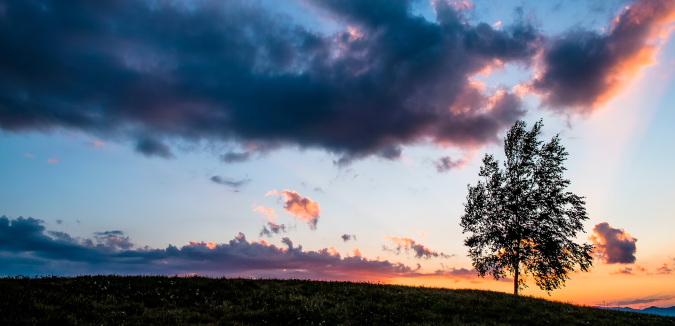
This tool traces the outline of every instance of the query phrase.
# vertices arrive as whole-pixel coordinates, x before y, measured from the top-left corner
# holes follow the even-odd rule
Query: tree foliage
[[[482,178],[475,186],[468,185],[467,201],[464,205],[465,211],[460,224],[464,228],[462,232],[471,234],[463,243],[469,247],[469,256],[480,276],[490,275],[497,279],[503,278],[510,274],[514,276],[514,294],[527,285],[521,275],[532,275],[540,288],[549,292],[562,287],[577,264],[584,273],[592,266],[593,245],[586,243],[579,245],[573,241],[579,231],[584,232],[582,222],[588,219],[585,207],[584,197],[565,191],[571,182],[562,176],[566,169],[563,165],[568,155],[557,134],[548,144],[538,139],[543,123],[540,119],[529,132],[524,121],[517,121],[508,132],[504,142],[506,159],[501,170],[499,162],[491,155],[486,154],[478,176]]]

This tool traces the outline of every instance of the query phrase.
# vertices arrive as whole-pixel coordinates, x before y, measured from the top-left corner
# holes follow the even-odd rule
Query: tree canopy
[[[562,287],[577,264],[584,273],[592,266],[594,245],[586,243],[580,245],[573,241],[579,231],[584,232],[582,222],[588,219],[584,198],[565,190],[571,183],[562,176],[566,168],[562,165],[568,156],[558,134],[547,143],[538,139],[543,123],[540,119],[528,132],[524,121],[517,121],[508,132],[504,142],[505,159],[502,170],[499,163],[492,155],[486,154],[478,176],[482,178],[475,186],[468,185],[467,201],[464,205],[465,211],[460,224],[463,228],[463,233],[470,233],[463,243],[469,247],[469,256],[480,276],[491,275],[496,279],[505,278],[510,273],[514,278],[514,294],[527,285],[521,275],[532,275],[536,284],[543,290],[550,291]]]

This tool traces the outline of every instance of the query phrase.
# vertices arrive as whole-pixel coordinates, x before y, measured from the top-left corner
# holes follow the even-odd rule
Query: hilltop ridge
[[[516,297],[510,294],[478,290],[459,290],[364,283],[297,280],[146,276],[81,276],[73,278],[55,277],[29,278],[0,278],[0,325],[68,324],[139,325],[157,324],[168,325],[447,325],[675,325],[675,318],[596,308],[556,302],[530,297]]]

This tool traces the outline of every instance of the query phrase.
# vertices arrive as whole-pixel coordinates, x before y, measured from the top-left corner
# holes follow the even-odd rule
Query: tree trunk
[[[518,296],[519,282],[519,261],[518,263],[516,263],[515,268],[514,287],[514,295]]]

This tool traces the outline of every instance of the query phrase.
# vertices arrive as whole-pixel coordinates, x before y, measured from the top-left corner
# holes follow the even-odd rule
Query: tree
[[[563,165],[568,155],[557,134],[548,144],[538,140],[543,123],[540,119],[528,133],[525,121],[517,121],[508,132],[504,142],[506,159],[501,170],[493,155],[485,155],[479,174],[484,180],[473,187],[469,184],[465,213],[461,218],[463,233],[472,233],[463,243],[469,247],[469,256],[481,278],[490,273],[495,279],[505,278],[509,272],[514,278],[514,294],[526,286],[525,281],[519,276],[531,274],[539,287],[549,292],[562,287],[577,264],[584,273],[592,266],[594,246],[587,243],[580,245],[572,241],[579,231],[584,232],[582,222],[588,219],[584,198],[564,190],[571,182],[563,178],[563,173],[566,169]]]

